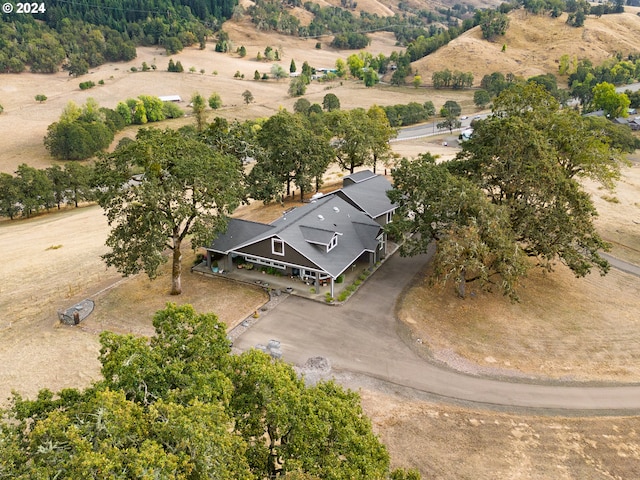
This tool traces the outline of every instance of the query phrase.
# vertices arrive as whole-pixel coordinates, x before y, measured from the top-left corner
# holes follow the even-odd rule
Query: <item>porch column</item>
[[[320,278],[319,280],[320,273],[316,271],[314,284],[316,293],[319,293],[320,291]]]
[[[209,270],[211,267],[211,252],[210,250],[206,250],[206,265]]]
[[[333,299],[334,297],[334,278],[332,277],[330,277],[330,295]]]

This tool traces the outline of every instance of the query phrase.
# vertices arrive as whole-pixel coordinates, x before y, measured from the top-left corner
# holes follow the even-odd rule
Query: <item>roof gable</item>
[[[388,198],[386,192],[392,189],[391,183],[383,176],[376,175],[352,184],[346,185],[336,193],[342,196],[363,211],[372,218],[377,218],[385,213],[393,211],[396,207]]]
[[[356,172],[347,176],[343,177],[343,186],[346,186],[350,184],[356,184],[374,177],[378,176],[369,170],[361,170],[363,171]]]
[[[338,234],[334,230],[330,230],[300,225],[299,227],[301,231],[303,237],[308,243],[312,243],[321,245],[326,246],[330,245],[331,241]]]

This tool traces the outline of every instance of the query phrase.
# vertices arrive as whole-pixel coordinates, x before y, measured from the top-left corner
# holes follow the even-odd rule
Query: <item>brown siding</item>
[[[284,256],[272,254],[271,237],[262,241],[247,246],[238,251],[240,253],[253,256],[267,258],[275,261],[297,265],[313,269],[319,269],[319,267],[301,254],[288,244],[285,244],[285,254]]]

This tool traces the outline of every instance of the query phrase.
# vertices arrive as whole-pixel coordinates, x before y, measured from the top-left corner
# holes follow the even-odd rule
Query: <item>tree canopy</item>
[[[492,270],[500,275],[502,292],[516,298],[511,288],[525,271],[518,251],[536,259],[539,266],[551,270],[555,262],[563,262],[578,276],[584,276],[594,268],[605,274],[610,266],[600,253],[610,247],[595,230],[594,221],[597,213],[589,196],[578,181],[579,177],[588,177],[611,189],[618,178],[625,157],[596,124],[569,109],[561,109],[559,103],[540,84],[515,84],[499,95],[494,102],[493,114],[475,126],[473,138],[463,143],[463,149],[455,160],[436,165],[428,159],[419,164],[415,173],[404,167],[394,172],[395,187],[392,197],[407,203],[409,218],[391,226],[396,234],[420,231],[423,237],[411,239],[404,251],[409,254],[423,251],[432,239],[438,240],[439,257],[435,274],[445,277],[455,271],[459,278],[487,280],[487,272]],[[452,192],[464,192],[465,201],[475,206],[470,210],[455,206],[459,193],[451,197]],[[430,176],[425,180],[414,180],[423,168]]]
[[[336,110],[325,113],[325,123],[331,134],[337,163],[343,169],[353,173],[355,168],[365,165],[374,165],[379,157],[387,155],[389,151],[388,142],[395,134],[396,130],[390,126],[388,119],[380,107],[374,106],[368,111],[360,108],[351,110]]]
[[[172,130],[140,129],[135,142],[131,142],[102,158],[95,168],[102,191],[98,201],[105,210],[109,223],[113,227],[106,243],[111,250],[102,257],[109,266],[113,266],[125,276],[144,271],[151,278],[155,277],[161,264],[167,260],[163,253],[168,247],[172,252],[172,294],[181,294],[181,276],[182,242],[191,234],[194,248],[210,243],[216,234],[225,229],[227,216],[237,207],[244,196],[241,170],[236,159],[219,153],[197,139]]]
[[[55,394],[43,389],[35,400],[27,400],[15,395],[0,424],[0,475],[9,478],[155,478],[178,479],[213,478],[254,480],[273,477],[339,480],[372,480],[390,478],[405,478],[402,470],[389,472],[389,454],[373,432],[370,421],[363,414],[358,395],[330,381],[307,387],[290,366],[257,350],[251,350],[239,355],[231,355],[225,327],[213,314],[197,314],[190,305],[169,305],[154,316],[155,335],[150,339],[104,332],[100,338],[100,359],[104,379],[83,391],[68,389]]]
[[[314,131],[306,116],[299,114],[293,114],[283,110],[268,119],[262,126],[257,136],[258,143],[265,153],[259,159],[247,179],[251,196],[266,202],[281,198],[286,190],[287,195],[291,195],[291,182],[300,189],[300,199],[304,201],[304,193],[310,191],[314,180],[318,189],[321,184],[322,177],[333,157],[327,137]]]

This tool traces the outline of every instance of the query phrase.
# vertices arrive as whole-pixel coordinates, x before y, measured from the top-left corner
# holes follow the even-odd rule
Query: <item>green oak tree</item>
[[[443,117],[447,117],[447,115],[451,115],[455,117],[459,116],[462,110],[460,105],[456,101],[452,100],[447,100],[444,104],[440,111],[440,115]]]
[[[398,238],[405,237],[400,251],[402,255],[415,255],[426,252],[431,242],[436,239],[436,253],[434,259],[434,280],[444,285],[451,281],[456,284],[459,297],[465,297],[467,283],[478,281],[483,289],[497,288],[512,299],[517,299],[516,287],[519,279],[527,270],[526,256],[515,240],[515,236],[511,228],[507,209],[494,204],[478,186],[468,179],[450,173],[445,164],[436,164],[436,158],[427,153],[412,162],[405,159],[393,170],[394,189],[389,192],[390,199],[400,205],[393,222],[388,225],[387,230]]]
[[[297,77],[291,78],[289,86],[288,93],[291,97],[298,97],[304,95],[306,92],[307,85],[308,83],[302,75]]]
[[[16,185],[18,190],[19,200],[22,215],[28,218],[39,211],[43,208],[49,209],[55,205],[55,200],[53,184],[44,170],[37,169],[26,164],[20,164],[16,172]]]
[[[593,94],[592,105],[595,109],[602,109],[608,118],[627,117],[630,103],[628,96],[624,93],[617,93],[613,84],[606,82],[602,82],[594,86],[592,90]]]
[[[253,102],[254,101],[254,97],[251,91],[247,90],[245,90],[242,94],[243,99],[246,105]]]
[[[457,116],[450,112],[447,108],[443,107],[440,112],[440,115],[445,118],[440,122],[437,123],[436,127],[439,129],[448,129],[451,133],[453,130],[461,127],[461,121],[457,117]]]
[[[601,129],[572,110],[561,109],[557,100],[539,84],[514,84],[495,99],[493,114],[475,125],[473,138],[465,142],[456,159],[435,166],[426,158],[426,166],[419,163],[414,172],[410,168],[398,169],[394,200],[401,203],[408,199],[409,205],[403,207],[407,217],[393,222],[394,233],[419,232],[421,236],[411,238],[404,251],[410,254],[424,251],[427,242],[434,238],[438,241],[438,254],[434,269],[437,278],[454,279],[460,285],[475,277],[486,283],[492,278],[485,275],[493,270],[503,280],[499,284],[503,292],[514,298],[517,279],[526,269],[520,258],[525,254],[541,267],[551,271],[556,262],[563,262],[578,276],[584,276],[594,268],[605,274],[610,267],[600,253],[610,248],[593,226],[597,213],[591,199],[577,180],[582,177],[590,178],[609,188],[613,186],[625,161],[624,156]],[[476,206],[472,208],[455,204],[457,195]]]
[[[0,215],[7,217],[13,220],[15,218],[19,215],[21,210],[20,203],[20,194],[17,179],[12,175],[4,172],[0,172]]]
[[[305,116],[288,112],[283,110],[266,121],[258,133],[258,142],[264,151],[264,155],[257,162],[261,167],[255,173],[251,172],[248,178],[248,182],[252,187],[252,197],[267,202],[278,198],[279,192],[270,192],[271,188],[264,190],[261,184],[265,180],[267,185],[271,185],[274,179],[283,186],[287,195],[291,195],[291,186],[293,182],[300,191],[300,200],[304,200],[305,192],[310,192],[314,180],[319,181],[328,167],[332,157],[332,150],[326,137],[322,135],[315,133]],[[316,189],[321,186],[316,182]],[[270,194],[276,193],[276,197]]]
[[[308,114],[311,104],[309,100],[305,98],[298,98],[294,104],[293,108],[295,113],[305,114],[304,115]]]
[[[0,411],[0,475],[9,478],[157,478],[181,480],[207,478],[247,480],[278,477],[293,480],[346,480],[419,479],[419,475],[408,477],[403,470],[389,471],[389,457],[362,411],[358,394],[346,390],[332,382],[322,382],[308,388],[291,366],[251,349],[241,355],[231,355],[225,327],[214,314],[197,314],[190,305],[169,305],[154,316],[155,335],[149,339],[103,332],[100,337],[100,357],[103,379],[85,390],[66,389],[56,394],[42,389],[35,400],[26,400],[16,394],[8,408]]]
[[[590,129],[590,122],[571,110],[561,109],[558,102],[542,86],[531,84],[514,85],[495,99],[493,115],[477,125],[472,138],[464,144],[457,161],[450,164],[458,173],[469,176],[486,192],[493,203],[507,208],[516,238],[527,254],[538,259],[540,266],[551,269],[555,261],[562,261],[578,276],[584,276],[595,266],[603,274],[608,271],[609,265],[598,252],[610,248],[595,229],[594,222],[597,213],[591,200],[578,181],[578,177],[588,177],[610,188],[619,177],[621,165],[625,162],[624,155],[600,132]]]
[[[80,163],[76,161],[66,162],[64,166],[64,171],[68,178],[68,182],[67,199],[68,203],[72,203],[77,209],[79,202],[88,201],[95,199],[95,193],[91,187],[93,171],[91,167]]]
[[[325,111],[329,112],[340,109],[340,100],[336,95],[332,93],[327,93],[323,98],[322,105]]]
[[[63,168],[58,165],[54,165],[45,169],[45,172],[48,178],[51,183],[54,200],[58,210],[65,201],[67,189],[69,188],[69,182],[70,180],[67,172]]]
[[[485,89],[475,90],[473,99],[475,105],[479,108],[484,108],[491,102],[491,98],[488,92]]]
[[[325,122],[333,137],[332,143],[334,147],[336,160],[338,164],[343,170],[348,170],[351,174],[358,167],[368,164],[371,159],[371,145],[374,139],[367,133],[370,119],[364,109],[359,108],[351,110],[335,110],[325,114]]]
[[[143,271],[151,278],[155,278],[161,264],[168,260],[163,253],[168,247],[172,252],[172,294],[181,294],[182,243],[191,234],[193,248],[209,244],[218,232],[225,228],[227,216],[237,207],[243,197],[242,176],[238,163],[234,158],[217,153],[201,141],[172,130],[141,129],[136,140],[103,157],[96,166],[98,182],[102,188],[98,203],[104,208],[112,230],[106,242],[110,250],[102,259],[126,276]]]
[[[397,129],[392,127],[389,122],[388,118],[383,108],[377,105],[372,105],[367,112],[367,116],[369,117],[368,130],[367,132],[370,137],[371,145],[371,163],[373,168],[373,172],[376,173],[378,162],[382,162],[384,166],[388,166],[393,157],[393,153],[389,141],[397,135]]]

